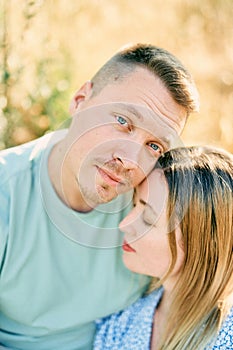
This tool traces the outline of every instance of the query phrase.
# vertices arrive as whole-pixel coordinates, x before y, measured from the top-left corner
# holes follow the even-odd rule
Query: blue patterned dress
[[[155,310],[162,296],[163,290],[161,288],[146,296],[141,298],[133,304],[124,310],[97,321],[97,330],[93,350],[150,350],[150,344],[153,320]],[[214,344],[210,347],[206,348],[206,350],[233,350],[233,307],[219,333]]]

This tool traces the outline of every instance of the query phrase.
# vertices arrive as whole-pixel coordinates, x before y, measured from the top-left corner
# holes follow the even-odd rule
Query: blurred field
[[[201,107],[200,113],[191,116],[183,134],[184,144],[213,144],[233,151],[233,0],[89,0],[39,0],[35,1],[13,0],[0,0],[1,7],[0,24],[1,53],[0,58],[1,71],[0,92],[0,148],[12,146],[40,136],[48,130],[56,129],[68,116],[69,101],[72,95],[86,80],[90,79],[99,67],[122,46],[130,42],[147,42],[163,47],[174,53],[192,72],[200,93]]]

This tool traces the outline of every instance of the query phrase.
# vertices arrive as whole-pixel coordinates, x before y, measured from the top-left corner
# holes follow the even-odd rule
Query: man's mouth
[[[120,184],[122,184],[121,185],[126,183],[126,181],[120,177],[113,173],[107,169],[105,168],[101,168],[97,166],[97,169],[99,173],[106,183],[112,186],[116,186]]]

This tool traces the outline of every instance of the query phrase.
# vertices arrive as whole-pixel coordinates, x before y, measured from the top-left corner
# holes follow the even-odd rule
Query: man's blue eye
[[[157,145],[152,143],[151,146],[154,150],[158,150],[159,147]]]
[[[160,148],[157,144],[153,143],[150,143],[149,145],[154,151],[158,151],[159,150],[160,152]]]
[[[127,120],[124,118],[120,116],[119,117],[118,115],[117,120],[121,125],[123,125],[127,124]]]

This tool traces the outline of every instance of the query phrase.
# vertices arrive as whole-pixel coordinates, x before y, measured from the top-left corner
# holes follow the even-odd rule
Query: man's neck
[[[76,211],[81,212],[88,212],[94,209],[90,207],[83,198],[78,188],[77,182],[75,178],[71,173],[67,165],[66,152],[66,140],[64,139],[53,146],[49,155],[48,162],[48,172],[51,183],[56,193],[62,202],[68,207]]]

